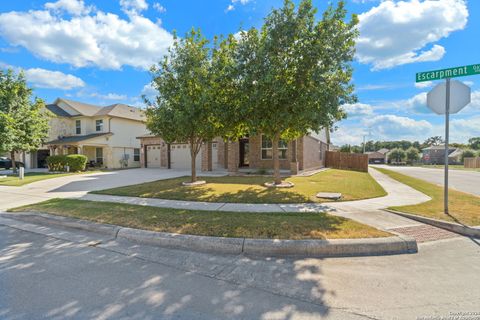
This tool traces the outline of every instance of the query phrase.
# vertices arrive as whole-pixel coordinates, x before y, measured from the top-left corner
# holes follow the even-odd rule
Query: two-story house
[[[140,142],[135,138],[146,133],[145,116],[144,112],[140,109],[122,104],[115,104],[104,107],[58,98],[55,102],[45,107],[55,116],[50,120],[49,138],[43,147],[36,151],[25,155],[24,161],[27,168],[39,168],[46,167],[46,159],[49,155],[68,154],[82,154],[87,156],[90,165],[105,168],[117,168],[140,167]]]

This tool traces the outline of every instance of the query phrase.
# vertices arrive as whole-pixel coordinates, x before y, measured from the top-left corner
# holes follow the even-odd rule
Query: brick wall
[[[261,135],[256,135],[258,136],[253,136],[249,137],[249,167],[254,169],[258,169],[262,168],[267,169],[273,169],[273,160],[269,159],[261,159]],[[283,160],[280,160],[280,169],[290,170],[290,164],[292,157],[292,143],[288,143],[287,158]]]
[[[302,147],[303,147],[302,151],[303,157],[302,170],[306,170],[319,168],[324,167],[325,156],[324,152],[326,151],[327,145],[309,136],[306,136],[301,139],[303,140]]]

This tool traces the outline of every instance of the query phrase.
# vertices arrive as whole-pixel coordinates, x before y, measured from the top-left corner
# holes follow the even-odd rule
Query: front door
[[[240,161],[239,166],[242,167],[248,167],[249,165],[249,139],[247,138],[243,138],[239,140],[239,155]]]

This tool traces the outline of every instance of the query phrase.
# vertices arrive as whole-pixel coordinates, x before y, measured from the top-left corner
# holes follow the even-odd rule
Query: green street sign
[[[463,66],[451,68],[438,70],[423,72],[416,73],[416,82],[422,82],[435,80],[439,80],[449,78],[459,77],[480,74],[480,64],[473,65]]]

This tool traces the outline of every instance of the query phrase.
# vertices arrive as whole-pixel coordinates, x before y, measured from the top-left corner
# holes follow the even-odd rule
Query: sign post
[[[416,74],[416,82],[420,82],[446,79],[445,83],[442,83],[434,87],[427,95],[427,105],[431,110],[440,115],[445,113],[445,150],[444,159],[445,163],[444,172],[444,210],[445,214],[449,214],[448,203],[448,189],[449,181],[448,177],[449,135],[449,119],[450,115],[458,112],[471,102],[471,91],[469,87],[460,82],[451,80],[452,77],[457,77],[480,74],[480,64],[476,65],[472,65],[432,71],[422,72]]]

